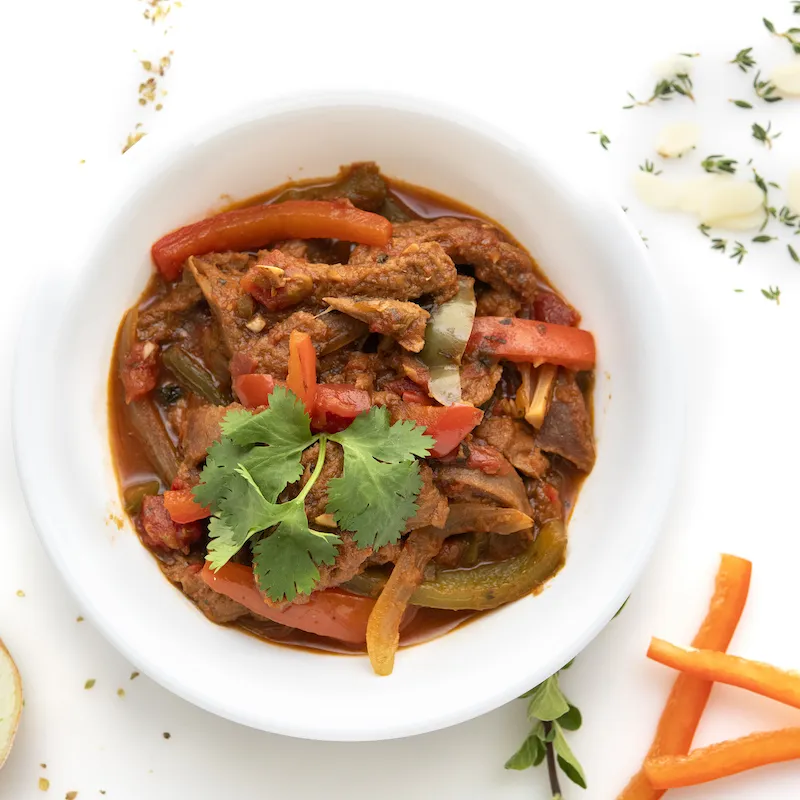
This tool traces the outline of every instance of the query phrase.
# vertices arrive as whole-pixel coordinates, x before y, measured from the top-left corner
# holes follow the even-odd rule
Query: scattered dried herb
[[[171,738],[171,734],[169,732],[165,732],[162,734],[164,739],[169,739]]]
[[[125,694],[125,690],[122,688],[118,688],[117,691],[117,696],[121,698],[124,698]]]
[[[41,776],[38,780],[38,789],[44,792],[48,791],[50,787],[50,783],[48,779]]]
[[[771,122],[768,122],[766,129],[757,123],[753,123],[752,128],[752,135],[754,139],[765,144],[769,150],[772,148],[773,140],[778,138],[781,134],[781,131],[770,135],[771,127]]]
[[[728,239],[716,238],[711,239],[711,250],[718,250],[725,254],[728,243]]]
[[[698,229],[701,233],[703,235],[707,237],[709,237],[709,233],[708,232],[711,228],[711,226],[703,223],[702,222],[699,226],[698,224]]]
[[[133,671],[130,676],[130,680],[133,680],[137,678],[140,674],[138,671]]]
[[[80,616],[76,617],[76,622],[78,622],[79,623],[84,621],[84,617],[83,616]]]
[[[65,796],[65,800],[74,800],[78,797],[78,792],[76,791],[68,791]]]
[[[20,589],[16,591],[16,596],[21,598],[24,597],[25,597],[25,592],[22,590]]]
[[[656,84],[650,97],[644,101],[638,100],[630,91],[626,92],[632,103],[622,107],[626,110],[632,109],[638,106],[648,106],[657,100],[664,101],[671,101],[676,95],[686,97],[693,101],[695,100],[692,90],[693,84],[688,72],[679,71],[670,77],[659,80]],[[694,57],[699,54],[680,54],[689,57]]]
[[[85,690],[89,690],[93,688],[95,686],[96,680],[92,678],[93,679],[88,679],[85,683],[84,688]]]
[[[154,25],[158,22],[165,20],[173,8],[180,8],[183,4],[178,0],[171,2],[167,0],[143,0],[147,6],[143,14],[144,18],[149,21]]]
[[[761,289],[762,295],[767,299],[773,301],[778,305],[780,305],[780,298],[781,292],[778,286],[773,287],[771,286],[766,289]]]
[[[752,241],[756,243],[767,243],[778,238],[773,236],[762,234],[752,238]]]
[[[787,244],[787,248],[791,258],[797,263],[800,263],[800,257],[791,244]]]
[[[126,142],[122,149],[123,154],[126,152],[138,142],[146,135],[146,131],[139,130],[141,127],[141,123],[137,123],[136,130],[132,133],[128,135]]]
[[[750,69],[755,66],[757,62],[751,57],[752,46],[739,51],[734,58],[729,63],[737,65],[741,71],[746,73]]]
[[[729,102],[733,103],[736,107],[747,109],[752,109],[753,105],[747,101],[735,99],[730,99]]]
[[[591,131],[588,133],[591,135],[597,135],[599,138],[599,142],[601,146],[604,150],[608,150],[608,146],[611,142],[610,138],[601,130]]]

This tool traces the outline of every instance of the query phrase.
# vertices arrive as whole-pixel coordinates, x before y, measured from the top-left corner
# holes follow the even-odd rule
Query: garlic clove
[[[704,224],[713,224],[714,220],[748,215],[762,207],[764,198],[760,189],[754,183],[723,179],[707,185],[704,196],[699,208],[699,217]]]
[[[687,122],[669,124],[660,131],[656,144],[656,148],[659,155],[665,158],[678,158],[696,147],[699,139],[700,130],[698,124]]]
[[[764,210],[760,208],[757,210],[745,215],[724,217],[707,222],[711,227],[724,229],[730,231],[739,231],[754,230],[760,228],[764,220]]]
[[[774,69],[770,79],[780,94],[800,96],[800,58],[797,58],[790,62],[779,66]]]
[[[790,173],[787,185],[787,204],[793,213],[800,215],[800,169],[796,169]]]
[[[639,171],[634,176],[634,187],[640,199],[649,206],[661,210],[673,210],[678,208],[683,194],[682,182],[676,182],[665,179],[648,172]]]

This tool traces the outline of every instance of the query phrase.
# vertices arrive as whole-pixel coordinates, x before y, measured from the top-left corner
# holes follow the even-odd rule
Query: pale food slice
[[[4,764],[11,750],[22,710],[23,698],[22,686],[20,676],[13,659],[0,639],[0,768]]]
[[[680,122],[667,125],[660,132],[656,144],[657,153],[664,158],[679,158],[697,146],[700,132],[699,126],[690,122]]]
[[[800,96],[800,58],[797,58],[790,62],[779,66],[774,69],[771,76],[771,80],[780,94]]]

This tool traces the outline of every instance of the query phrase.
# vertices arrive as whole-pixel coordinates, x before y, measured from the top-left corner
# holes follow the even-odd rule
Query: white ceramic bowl
[[[128,154],[119,186],[83,215],[91,229],[86,253],[64,254],[37,293],[19,345],[15,384],[15,441],[18,466],[32,517],[48,551],[87,615],[131,662],[170,690],[215,714],[267,731],[314,739],[363,740],[399,737],[443,728],[496,708],[547,677],[575,655],[603,628],[629,593],[652,549],[676,474],[680,423],[672,346],[660,291],[643,245],[616,205],[589,195],[545,155],[533,153],[481,123],[410,100],[359,96],[307,99],[253,107],[211,129],[171,143],[148,136]],[[583,312],[583,325],[595,333],[599,355],[595,400],[598,461],[582,491],[569,528],[568,564],[540,596],[526,598],[430,643],[400,651],[392,677],[374,677],[365,657],[325,656],[266,643],[210,622],[164,577],[128,525],[118,531],[108,514],[122,515],[109,452],[106,407],[107,377],[115,333],[124,310],[136,300],[151,270],[149,247],[163,232],[204,215],[225,192],[241,199],[292,178],[333,175],[341,163],[374,159],[385,172],[461,200],[501,222],[532,252],[554,284]]]

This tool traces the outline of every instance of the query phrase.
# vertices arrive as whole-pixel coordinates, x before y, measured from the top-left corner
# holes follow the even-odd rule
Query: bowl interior
[[[299,104],[248,113],[243,120],[177,148],[162,149],[145,139],[128,169],[123,200],[109,213],[104,197],[97,197],[97,218],[108,216],[90,251],[36,297],[36,318],[52,320],[19,345],[15,427],[20,472],[34,519],[47,548],[89,615],[128,658],[169,689],[216,713],[264,730],[305,737],[349,740],[387,738],[437,729],[464,720],[504,703],[564,665],[601,629],[627,595],[652,546],[675,472],[676,427],[665,316],[644,251],[618,210],[587,195],[541,160],[477,126],[406,104],[371,102]],[[143,288],[150,272],[149,245],[167,230],[204,215],[226,193],[240,199],[288,180],[334,174],[341,163],[372,159],[387,173],[464,201],[501,222],[531,251],[552,281],[584,315],[584,326],[596,333],[599,355],[595,400],[599,459],[581,494],[571,522],[568,565],[540,596],[527,598],[427,644],[400,651],[392,677],[373,677],[366,658],[327,656],[269,644],[208,622],[162,575],[126,523],[121,529],[108,521],[110,513],[122,517],[108,446],[106,395],[111,348],[121,316]]]

